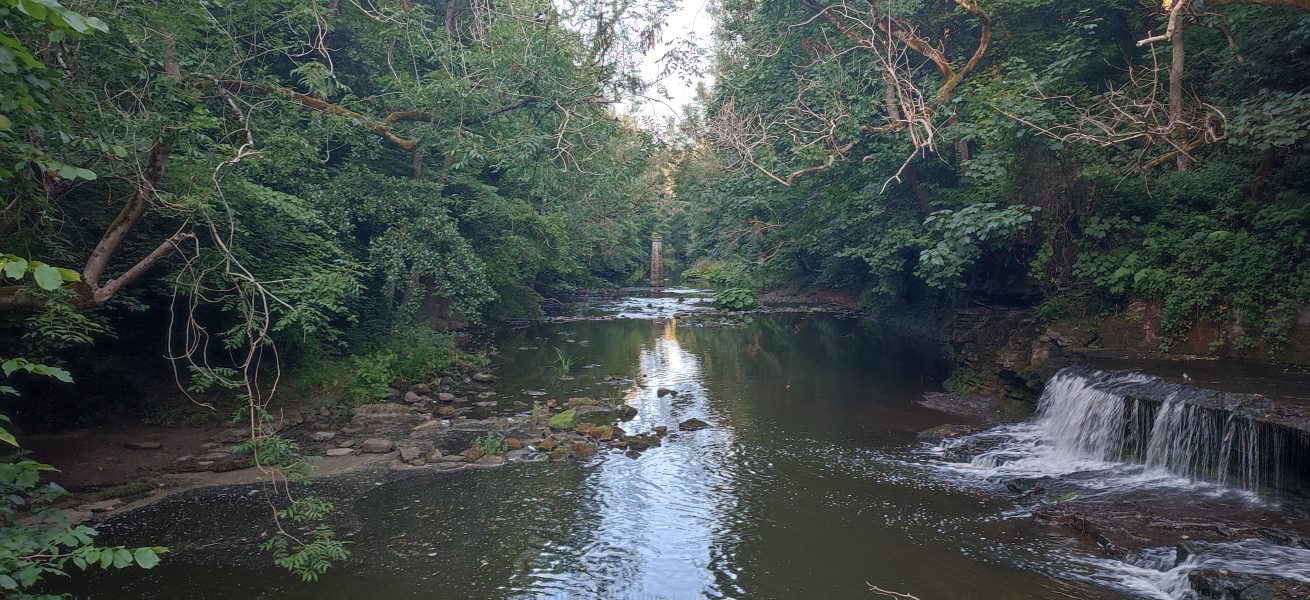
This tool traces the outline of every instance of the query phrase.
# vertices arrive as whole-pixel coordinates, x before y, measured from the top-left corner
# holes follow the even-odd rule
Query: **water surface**
[[[83,597],[126,598],[700,598],[886,598],[870,586],[922,598],[1028,599],[1133,597],[1126,591],[1097,586],[1093,549],[1011,510],[1009,499],[933,473],[914,434],[951,419],[913,404],[925,391],[938,389],[948,370],[939,348],[862,321],[806,312],[760,315],[731,326],[707,326],[702,319],[688,319],[699,296],[684,290],[656,298],[629,298],[590,305],[591,317],[623,314],[622,318],[542,324],[504,336],[496,370],[502,403],[586,395],[624,398],[639,414],[623,428],[634,433],[696,417],[713,424],[709,429],[676,433],[635,460],[615,452],[585,464],[525,464],[480,471],[364,473],[317,482],[315,492],[339,501],[333,527],[351,543],[352,557],[312,585],[299,584],[254,547],[270,528],[264,499],[246,487],[204,491],[168,500],[115,520],[103,528],[108,543],[169,545],[174,550],[156,570],[121,572],[79,582]],[[606,376],[635,377],[642,388],[607,384]],[[558,356],[571,357],[570,379],[559,380]],[[678,396],[657,397],[660,386],[678,390]]]

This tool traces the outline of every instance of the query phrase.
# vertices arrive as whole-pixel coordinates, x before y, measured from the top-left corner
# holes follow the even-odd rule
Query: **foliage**
[[[1309,125],[1310,14],[1292,9],[1230,4],[1186,20],[1186,72],[1181,82],[1186,119],[1208,114],[1207,136],[1188,147],[1188,161],[1161,154],[1152,132],[1133,129],[1167,112],[1167,42],[1141,49],[1136,42],[1162,30],[1164,13],[1119,0],[1089,6],[1043,0],[998,0],[981,5],[993,24],[989,47],[942,106],[912,104],[940,86],[940,69],[912,67],[925,56],[913,50],[899,79],[888,79],[881,43],[860,45],[832,23],[849,14],[845,2],[731,1],[723,5],[716,52],[716,82],[680,125],[685,139],[671,177],[686,233],[665,236],[696,264],[683,276],[708,282],[728,264],[750,269],[749,286],[845,288],[874,310],[898,304],[1035,306],[1047,322],[1062,318],[1093,323],[1139,300],[1161,308],[1164,347],[1180,342],[1198,322],[1214,323],[1240,339],[1221,339],[1219,345],[1280,347],[1290,333],[1292,311],[1310,300],[1306,253],[1310,181],[1304,176]],[[951,44],[938,44],[947,63],[962,65],[976,46],[977,14],[930,2],[876,6],[929,42],[949,32]],[[907,135],[921,125],[895,126],[906,107],[937,111],[931,149]],[[805,167],[814,167],[785,185],[767,176]],[[740,286],[747,282],[720,276],[719,285]],[[740,126],[724,134],[726,116]]]
[[[389,387],[402,383],[415,383],[432,381],[440,376],[453,374],[462,363],[472,359],[458,351],[453,335],[437,333],[426,327],[411,327],[373,343],[373,349],[350,356],[350,378],[345,389],[345,400],[355,404],[365,404],[385,399]]]
[[[757,303],[757,297],[755,291],[748,288],[735,287],[728,288],[717,293],[714,299],[715,304],[719,307],[734,311],[741,310],[747,310],[755,307]]]
[[[507,442],[503,437],[488,431],[487,434],[475,439],[473,443],[472,448],[482,455],[504,455],[509,449]]]
[[[65,495],[65,490],[55,483],[41,481],[42,474],[55,470],[52,466],[23,458],[21,451],[0,463],[0,527],[0,588],[7,598],[59,598],[54,595],[33,593],[33,589],[49,576],[67,576],[70,564],[79,568],[122,569],[133,565],[148,569],[156,566],[167,549],[162,547],[144,547],[134,548],[96,546],[93,539],[97,532],[89,526],[71,524],[66,515],[55,509],[53,503]],[[71,377],[65,370],[33,363],[22,358],[12,358],[3,362],[3,372],[6,379],[19,371],[71,383]],[[18,449],[17,440],[4,427],[0,427],[0,441]],[[0,395],[16,393],[11,386],[0,385]],[[0,422],[9,423],[8,417],[0,414]]]
[[[569,375],[576,361],[575,357],[565,352],[556,346],[554,349],[556,356],[554,364],[560,378],[564,378]]]

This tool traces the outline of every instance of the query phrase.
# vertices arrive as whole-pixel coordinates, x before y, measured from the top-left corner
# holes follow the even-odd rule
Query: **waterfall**
[[[1224,393],[1169,382],[1140,373],[1099,371],[1080,366],[1063,370],[1048,382],[1040,399],[1036,417],[1030,423],[1000,428],[973,438],[970,444],[989,437],[994,441],[972,459],[973,467],[997,470],[999,475],[1059,475],[1092,470],[1125,470],[1138,479],[1160,481],[1182,478],[1263,494],[1275,493],[1283,487],[1284,448],[1304,449],[1306,435],[1255,418],[1270,407],[1268,401],[1258,396]]]

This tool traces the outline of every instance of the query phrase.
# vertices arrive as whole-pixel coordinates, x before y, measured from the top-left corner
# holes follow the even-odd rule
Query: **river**
[[[939,390],[949,370],[940,347],[858,319],[807,311],[755,315],[725,326],[695,314],[706,296],[692,289],[586,303],[584,320],[540,324],[501,335],[494,371],[503,407],[543,390],[547,398],[625,394],[606,377],[636,377],[642,386],[624,397],[639,413],[624,429],[640,432],[696,416],[712,426],[674,434],[634,460],[616,451],[583,463],[533,463],[458,472],[375,470],[319,480],[311,487],[338,504],[332,524],[353,554],[316,583],[303,584],[275,566],[256,546],[269,529],[268,506],[250,487],[189,491],[103,524],[102,543],[170,546],[164,562],[151,571],[128,570],[74,580],[76,596],[100,598],[891,598],[879,590],[928,599],[1160,598],[1155,592],[1117,583],[1091,546],[1029,517],[994,487],[942,474],[916,433],[954,419],[913,404],[926,391]],[[572,358],[568,379],[559,378],[559,354]],[[661,386],[680,393],[659,397]]]

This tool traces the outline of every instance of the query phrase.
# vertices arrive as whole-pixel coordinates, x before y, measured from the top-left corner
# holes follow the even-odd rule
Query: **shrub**
[[[722,308],[730,310],[745,310],[753,308],[757,305],[757,297],[755,291],[747,288],[736,287],[726,289],[718,293],[715,297],[715,304]]]

